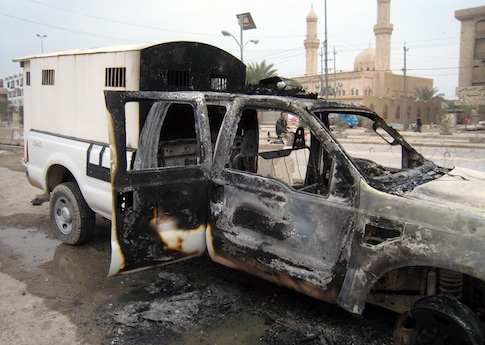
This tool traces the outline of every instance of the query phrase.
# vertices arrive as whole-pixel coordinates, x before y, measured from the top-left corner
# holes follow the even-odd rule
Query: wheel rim
[[[72,230],[73,225],[72,222],[73,221],[72,216],[72,206],[67,198],[61,197],[55,203],[55,219],[58,229],[64,234],[69,234]]]
[[[469,328],[460,323],[460,315],[425,307],[412,308],[409,312],[400,316],[396,323],[395,332],[395,343],[401,345],[422,345],[426,344],[439,345],[455,344],[457,345],[474,344],[475,335]]]

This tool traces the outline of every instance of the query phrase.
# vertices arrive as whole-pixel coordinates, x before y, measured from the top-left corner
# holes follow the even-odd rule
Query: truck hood
[[[450,207],[456,210],[462,210],[467,213],[471,212],[485,218],[485,173],[465,168],[457,167],[448,173],[437,179],[419,186],[410,192],[405,194],[405,197],[417,199],[441,205]]]

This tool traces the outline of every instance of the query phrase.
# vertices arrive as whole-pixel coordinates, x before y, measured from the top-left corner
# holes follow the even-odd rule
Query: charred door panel
[[[220,192],[214,194],[211,203],[211,216],[212,216],[209,251],[215,261],[246,271],[282,285],[290,287],[318,298],[332,302],[336,299],[339,290],[338,283],[343,277],[337,272],[340,265],[339,261],[347,239],[348,230],[352,228],[355,215],[355,211],[338,201],[333,201],[292,190],[273,179],[227,170],[224,174],[226,178]]]
[[[205,251],[205,235],[207,219],[208,191],[207,173],[212,153],[207,112],[204,101],[199,97],[178,95],[176,100],[165,99],[163,93],[107,93],[107,102],[112,118],[113,155],[112,178],[113,198],[112,243],[112,258],[110,274],[164,264],[199,255]],[[125,157],[125,103],[129,101],[148,102],[150,110],[141,134],[133,170],[128,170]]]
[[[116,240],[123,262],[120,271],[127,271],[144,267],[162,264],[202,254],[205,249],[206,209],[207,184],[205,180],[204,173],[200,167],[192,167],[188,169],[177,168],[170,172],[154,173],[138,172],[136,178],[128,179],[130,187],[120,186],[114,188],[117,208],[114,223],[116,227]],[[166,182],[158,185],[160,181]]]
[[[302,137],[301,145],[307,148],[294,157],[288,153],[300,147],[282,148],[280,152],[287,154],[282,158],[278,158],[274,147],[262,153],[262,146],[268,146],[260,139],[259,145],[252,145],[256,150],[244,150],[243,144],[235,157],[242,156],[246,159],[252,159],[251,164],[232,164],[236,142],[245,142],[245,137],[258,128],[257,119],[252,115],[248,106],[239,111],[231,109],[230,113],[240,114],[235,124],[227,117],[226,127],[238,128],[236,132],[223,131],[216,152],[230,152],[230,155],[216,154],[214,165],[222,169],[220,173],[216,168],[210,206],[210,229],[207,242],[210,255],[214,261],[236,268],[329,302],[334,302],[338,295],[345,271],[346,261],[350,246],[348,242],[357,214],[356,203],[357,185],[342,162],[335,162],[332,169],[325,170],[323,158],[329,152],[324,153],[323,138],[319,137],[319,146]],[[267,171],[279,169],[270,158],[279,159],[280,172],[290,172],[290,177],[278,173],[271,175]],[[320,188],[323,174],[327,174],[325,188]],[[307,184],[316,184],[318,188],[306,190]],[[262,169],[262,162],[272,169]],[[342,193],[342,185],[346,186],[346,192]],[[301,125],[307,125],[301,118]],[[313,178],[307,178],[310,171]]]

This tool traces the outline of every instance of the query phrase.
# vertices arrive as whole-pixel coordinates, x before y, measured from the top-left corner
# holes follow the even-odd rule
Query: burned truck
[[[153,83],[137,90],[105,90],[112,167],[106,173],[111,184],[112,255],[110,275],[161,266],[206,254],[215,262],[262,278],[340,307],[354,314],[361,314],[367,302],[398,312],[394,335],[396,344],[444,343],[449,344],[485,344],[484,318],[485,298],[485,173],[462,168],[451,169],[438,166],[421,155],[395,130],[373,111],[363,106],[325,101],[304,93],[281,80],[273,85],[266,83],[250,88],[243,88],[224,67],[214,68],[214,63],[236,66],[232,71],[244,71],[244,64],[228,54],[201,69],[193,68],[190,62],[204,56],[204,48],[214,52],[214,47],[199,46],[198,54],[188,56],[174,73],[157,67],[163,56],[150,60],[157,73],[148,73]],[[83,192],[59,195],[54,188],[53,220],[65,225],[59,231],[66,243],[78,244],[77,237],[69,237],[72,228],[78,232],[91,231],[92,222],[82,228],[80,215],[92,212],[83,200]],[[359,124],[352,129],[365,131],[370,149],[363,151],[353,150],[331,130],[330,120],[341,113],[357,118]],[[291,114],[294,134],[293,141],[281,143],[267,135],[275,128],[264,121],[268,114]],[[131,138],[133,118],[139,124],[136,143]],[[64,176],[70,188],[78,183]],[[76,212],[80,204],[83,212]]]
[[[112,255],[111,274],[174,262],[208,252],[213,261],[260,277],[330,303],[335,303],[352,313],[361,314],[367,301],[403,314],[397,320],[395,336],[397,344],[416,344],[424,334],[431,333],[452,343],[482,344],[484,340],[483,323],[485,269],[483,251],[485,245],[484,190],[485,174],[461,168],[445,169],[427,160],[407,143],[405,139],[373,112],[365,107],[285,95],[222,93],[190,91],[180,92],[107,92],[106,101],[111,114],[113,210]],[[369,157],[358,157],[348,154],[329,129],[329,116],[336,113],[354,115],[398,157],[398,164],[385,166]],[[289,113],[298,119],[293,143],[287,146],[270,144],[260,122],[263,114],[268,111]],[[132,167],[126,159],[125,107],[133,102],[149,110]]]

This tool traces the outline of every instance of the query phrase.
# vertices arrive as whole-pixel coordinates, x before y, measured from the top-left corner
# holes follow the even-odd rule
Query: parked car
[[[330,115],[330,126],[333,126],[338,125],[337,122],[340,122],[341,125],[344,125],[350,128],[352,128],[359,125],[359,121],[358,117],[352,114],[348,114],[340,113],[338,114],[334,114]]]

